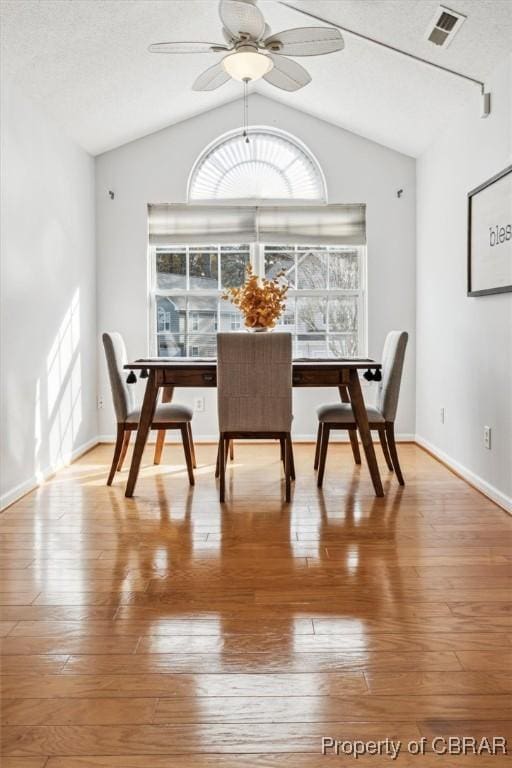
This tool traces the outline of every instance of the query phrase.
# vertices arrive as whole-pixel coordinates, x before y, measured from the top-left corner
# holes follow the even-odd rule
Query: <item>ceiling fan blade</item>
[[[230,79],[230,75],[225,70],[220,61],[219,63],[209,68],[199,75],[192,86],[192,90],[197,91],[211,91],[216,89],[221,86]]]
[[[237,40],[243,34],[249,35],[253,39],[258,40],[262,38],[265,33],[265,20],[260,10],[253,4],[244,0],[220,0],[219,9],[219,14],[223,25]]]
[[[220,51],[229,50],[229,47],[223,43],[198,42],[180,41],[175,42],[164,42],[152,44],[148,47],[148,51],[152,53],[179,54],[210,53]]]
[[[271,55],[274,66],[268,73],[263,76],[266,81],[275,86],[283,90],[290,91],[296,91],[308,84],[311,80],[309,73],[299,64],[294,61],[283,56],[277,56]]]
[[[344,41],[340,31],[331,27],[305,27],[286,30],[271,36],[264,41],[265,46],[270,52],[293,56],[313,56],[326,54],[342,50],[344,46]]]

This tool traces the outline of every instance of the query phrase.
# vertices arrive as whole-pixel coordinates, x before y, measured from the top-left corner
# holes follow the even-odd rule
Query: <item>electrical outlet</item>
[[[202,397],[198,397],[194,399],[194,411],[196,412],[200,412],[204,411],[204,398]]]
[[[445,422],[445,409],[443,406],[440,410],[440,421],[443,425]]]
[[[491,449],[491,427],[487,426],[484,426],[484,447],[488,449]]]
[[[97,409],[100,410],[104,408],[104,403],[103,396],[102,398],[101,396],[97,398]]]

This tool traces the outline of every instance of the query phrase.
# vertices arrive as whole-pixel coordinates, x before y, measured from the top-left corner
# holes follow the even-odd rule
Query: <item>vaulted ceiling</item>
[[[216,0],[2,0],[2,65],[4,72],[61,125],[68,134],[94,155],[242,96],[240,83],[230,82],[210,93],[195,93],[190,88],[198,73],[220,59],[218,54],[159,56],[146,52],[149,43],[165,40],[191,40],[222,41]],[[301,91],[287,94],[259,80],[251,89],[415,157],[429,145],[461,102],[473,98],[477,120],[480,108],[478,87],[345,33],[345,50],[339,53],[300,60],[311,73],[313,81]],[[480,80],[484,79],[512,50],[512,0],[449,0],[448,5],[468,17],[450,46],[442,50],[426,40],[426,31],[438,6],[437,0],[286,0],[297,7]],[[272,30],[320,24],[274,0],[259,0],[259,4]]]

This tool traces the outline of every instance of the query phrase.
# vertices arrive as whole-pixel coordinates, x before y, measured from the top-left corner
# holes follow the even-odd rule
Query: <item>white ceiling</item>
[[[2,66],[6,74],[17,82],[25,93],[38,102],[75,140],[94,155],[241,96],[241,84],[232,82],[211,93],[193,93],[190,85],[202,70],[219,60],[216,54],[168,56],[148,54],[147,47],[152,42],[171,40],[193,40],[222,41],[216,0],[16,0],[2,0]],[[475,120],[479,117],[478,87],[346,34],[344,52],[299,60],[311,73],[313,82],[297,93],[288,94],[260,81],[251,88],[256,91],[413,156],[418,156],[432,141],[460,103],[472,96],[475,100]],[[512,0],[447,0],[447,5],[469,17],[448,49],[439,49],[425,39],[425,32],[438,4],[437,0],[287,0],[297,6],[478,79],[484,79],[512,48]],[[260,0],[259,5],[274,31],[296,26],[312,26],[318,23],[271,0]]]

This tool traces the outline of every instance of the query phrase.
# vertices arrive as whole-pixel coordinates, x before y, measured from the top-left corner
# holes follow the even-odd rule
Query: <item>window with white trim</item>
[[[318,162],[309,150],[297,138],[275,128],[265,127],[251,128],[249,143],[238,129],[222,136],[205,149],[194,166],[189,180],[188,197],[190,201],[209,201],[213,202],[229,200],[306,201],[326,202],[327,197],[324,178]]]
[[[221,298],[225,288],[239,285],[244,281],[246,265],[250,262],[258,275],[273,277],[283,270],[290,286],[285,311],[279,325],[294,335],[294,356],[311,358],[338,357],[362,357],[366,355],[365,329],[366,301],[366,248],[362,246],[342,245],[278,245],[248,244],[154,246],[150,246],[151,268],[151,322],[154,353],[162,357],[216,357],[216,332],[244,329],[244,321],[237,308]]]

